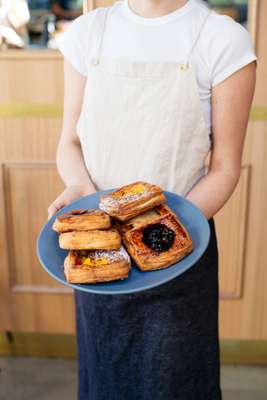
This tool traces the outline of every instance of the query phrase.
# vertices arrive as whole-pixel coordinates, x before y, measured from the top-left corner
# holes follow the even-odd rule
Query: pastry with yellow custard
[[[130,184],[125,185],[114,191],[108,194],[100,196],[99,209],[105,212],[115,219],[122,221],[125,221],[166,201],[165,195],[160,187],[156,185],[141,181],[137,181]]]
[[[109,281],[127,278],[131,267],[130,257],[124,247],[122,246],[116,250],[71,250],[65,259],[64,264],[64,271],[67,281],[73,283],[92,283]]]

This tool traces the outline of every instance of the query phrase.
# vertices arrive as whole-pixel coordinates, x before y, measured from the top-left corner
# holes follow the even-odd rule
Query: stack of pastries
[[[89,283],[114,280],[127,278],[131,267],[130,258],[131,256],[141,271],[147,271],[166,268],[175,263],[193,250],[193,243],[189,234],[175,213],[166,205],[166,198],[162,190],[159,186],[144,181],[136,181],[107,194],[100,196],[99,209],[83,210],[75,210],[59,215],[54,222],[53,227],[59,234],[59,247],[70,250],[64,262],[64,270],[67,280],[74,283]]]
[[[110,216],[101,210],[95,209],[78,209],[63,213],[56,218],[53,224],[52,228],[59,233],[59,246],[63,249],[70,250],[64,261],[64,271],[67,281],[73,283],[91,283],[108,281],[127,278],[130,268],[130,257],[121,243],[121,237],[117,229],[112,226]]]

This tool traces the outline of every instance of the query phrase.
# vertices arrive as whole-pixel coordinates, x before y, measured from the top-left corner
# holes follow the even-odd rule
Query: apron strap
[[[96,15],[96,20],[98,16],[99,18],[99,26],[97,23],[97,28],[100,30],[97,32],[96,39],[95,54],[91,61],[96,66],[99,62],[101,51],[104,34],[106,23],[107,18],[110,7],[106,7],[104,8],[100,8],[98,9],[99,15]]]
[[[194,41],[191,47],[187,57],[186,60],[185,64],[183,64],[184,68],[182,69],[187,69],[189,63],[189,59],[200,37],[202,31],[210,14],[212,13],[212,10],[209,10],[204,18],[203,22],[202,23]]]
[[[111,7],[106,7],[104,8],[100,8],[97,10],[101,13],[99,14],[100,20],[100,25],[97,27],[101,30],[98,32],[95,51],[95,55],[92,59],[92,63],[96,66],[99,62],[102,46],[107,17],[108,17],[108,13]],[[212,10],[209,10],[206,15],[202,23],[195,39],[190,49],[187,57],[185,62],[182,66],[182,69],[187,69],[188,67],[190,57],[200,37],[202,31],[209,16],[212,12]]]

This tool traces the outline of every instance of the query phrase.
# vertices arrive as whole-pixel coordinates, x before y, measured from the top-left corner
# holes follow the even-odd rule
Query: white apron
[[[154,398],[158,400],[221,400],[218,316],[218,255],[216,234],[214,222],[212,217],[209,221],[211,232],[209,245],[198,263],[180,276],[158,287],[136,293],[108,296],[75,290],[79,376],[78,381],[78,400],[149,400]],[[210,148],[209,134],[201,110],[196,81],[192,65],[175,63],[151,63],[129,62],[99,57],[107,13],[106,8],[99,8],[96,21],[100,31],[95,31],[100,37],[94,58],[89,68],[82,109],[77,127],[87,168],[94,184],[98,190],[114,188],[138,180],[159,184],[162,188],[183,195],[204,175],[204,160]]]
[[[81,143],[84,159],[90,176],[97,190],[112,189],[139,180],[157,184],[163,189],[185,196],[190,190],[205,174],[204,161],[212,145],[202,111],[194,69],[189,62],[189,57],[199,37],[210,11],[209,9],[186,59],[183,63],[167,62],[154,63],[150,62],[132,62],[113,59],[101,56],[101,48],[108,12],[112,7],[98,9],[96,17],[94,55],[90,61],[82,108],[76,129]]]

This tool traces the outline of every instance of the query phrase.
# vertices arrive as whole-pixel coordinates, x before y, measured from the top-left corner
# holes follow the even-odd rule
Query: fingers
[[[65,204],[62,200],[56,200],[49,206],[48,211],[48,219],[49,219],[59,210],[66,205]]]
[[[81,197],[81,194],[79,190],[78,192],[76,187],[70,187],[66,189],[65,189],[56,199],[48,208],[48,220],[59,210],[65,206],[69,204],[76,199]]]

